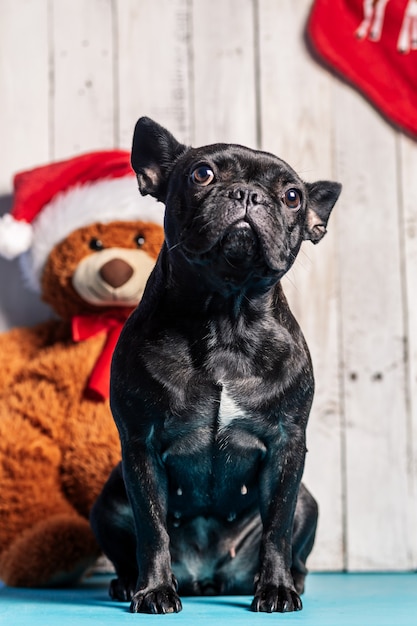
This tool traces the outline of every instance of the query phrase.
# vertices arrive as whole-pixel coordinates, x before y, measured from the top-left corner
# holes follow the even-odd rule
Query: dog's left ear
[[[326,233],[327,222],[331,212],[341,192],[342,184],[329,181],[319,181],[314,183],[306,183],[308,194],[308,199],[306,219],[303,236],[304,240],[310,240],[315,244],[319,242]]]
[[[142,195],[151,195],[163,203],[166,198],[169,173],[175,161],[187,148],[176,140],[170,132],[149,118],[141,117],[136,124],[134,132],[131,154],[131,164],[137,176],[139,190]]]

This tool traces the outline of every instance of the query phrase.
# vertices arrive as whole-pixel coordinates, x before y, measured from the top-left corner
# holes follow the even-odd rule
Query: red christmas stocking
[[[417,0],[315,0],[309,20],[307,30],[312,45],[318,56],[358,89],[393,123],[417,138]]]

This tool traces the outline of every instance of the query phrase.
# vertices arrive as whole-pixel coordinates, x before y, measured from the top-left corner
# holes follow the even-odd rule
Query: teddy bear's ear
[[[341,192],[342,187],[340,183],[328,181],[320,181],[313,183],[306,183],[308,194],[308,203],[303,238],[306,240],[310,240],[315,244],[319,242],[326,233],[327,222],[331,212]]]
[[[160,201],[165,202],[169,173],[175,160],[188,148],[176,140],[170,132],[149,118],[141,117],[136,124],[134,132],[131,156],[131,164],[137,176],[140,194],[145,195],[150,194]]]

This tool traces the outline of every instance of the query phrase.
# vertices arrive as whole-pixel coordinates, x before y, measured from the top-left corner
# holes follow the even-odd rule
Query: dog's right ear
[[[131,164],[137,176],[139,190],[142,195],[150,195],[165,203],[169,174],[176,159],[187,149],[185,145],[179,143],[170,132],[149,118],[141,117],[137,122],[135,127],[131,155]]]

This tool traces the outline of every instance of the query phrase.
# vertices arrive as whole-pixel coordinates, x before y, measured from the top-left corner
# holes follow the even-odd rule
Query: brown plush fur
[[[62,317],[30,328],[16,328],[0,336],[0,500],[0,579],[13,586],[43,586],[73,582],[100,554],[87,522],[90,508],[108,475],[120,456],[118,435],[106,400],[89,399],[84,392],[86,383],[105,342],[104,333],[77,344],[72,341],[70,321],[71,315],[102,310],[87,304],[76,294],[71,284],[71,277],[79,261],[92,251],[88,246],[92,237],[99,238],[106,247],[136,247],[137,234],[145,235],[145,243],[141,249],[156,257],[162,242],[162,230],[159,226],[117,222],[109,225],[96,224],[76,231],[52,250],[43,274],[41,295]]]

